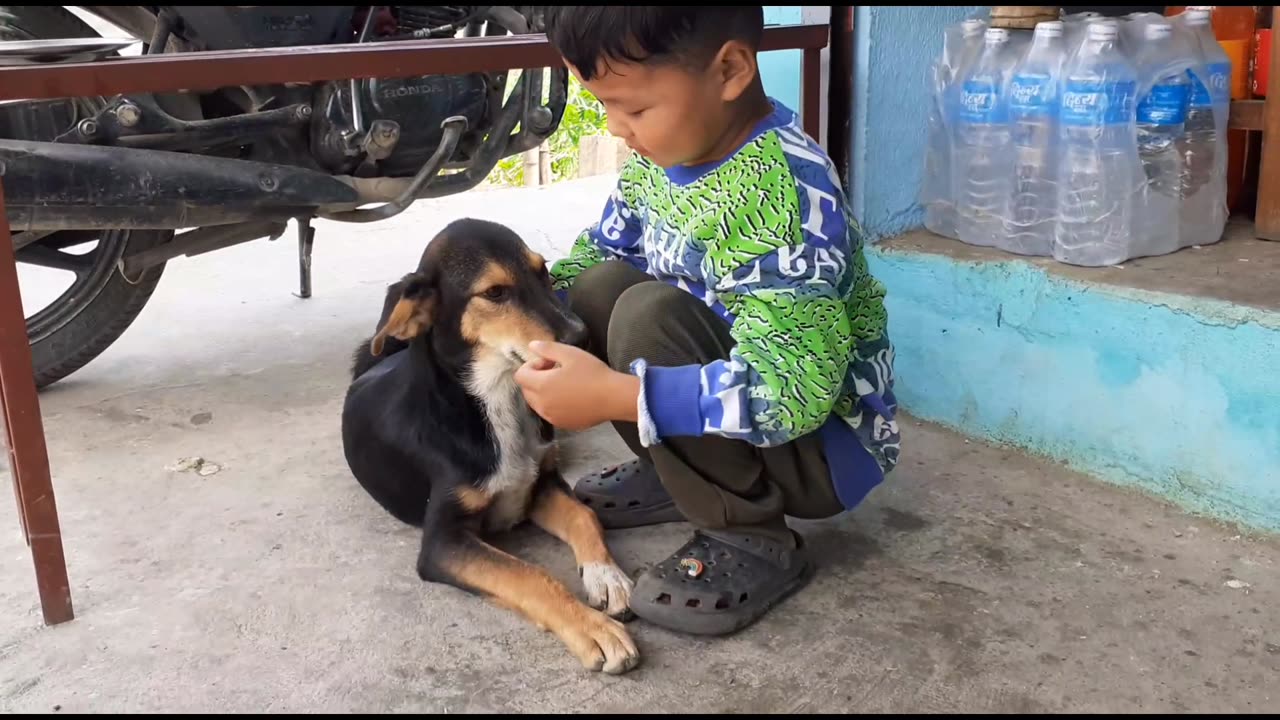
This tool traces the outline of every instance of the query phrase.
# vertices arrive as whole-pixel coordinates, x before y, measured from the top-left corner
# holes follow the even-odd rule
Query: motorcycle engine
[[[468,120],[467,130],[455,153],[454,161],[465,161],[490,119],[490,94],[498,97],[505,84],[505,74],[474,73],[463,75],[439,75],[361,80],[355,83],[360,117],[356,122],[351,81],[327,83],[317,91],[312,118],[312,154],[327,171],[346,174],[370,174],[368,144],[359,139],[371,130],[382,138],[393,122],[398,135],[386,157],[377,158],[377,176],[400,177],[414,176],[436,150],[443,137],[442,122],[450,116],[463,116]],[[394,37],[448,37],[475,14],[471,6],[441,6],[419,7],[396,6]]]
[[[488,113],[489,77],[482,74],[373,79],[356,83],[361,116],[361,132],[376,131],[387,125],[376,121],[392,121],[398,129],[398,136],[388,156],[379,161],[377,175],[387,177],[413,176],[435,151],[443,138],[442,121],[451,116],[460,115],[467,119],[468,136],[483,130]],[[317,94],[312,127],[312,154],[327,171],[353,175],[368,153],[355,151],[359,146],[348,138],[357,137],[350,82],[327,83]],[[465,135],[453,160],[466,159]]]

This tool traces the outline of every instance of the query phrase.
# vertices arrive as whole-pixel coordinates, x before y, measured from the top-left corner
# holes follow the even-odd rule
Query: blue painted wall
[[[855,78],[851,156],[850,201],[872,240],[894,235],[921,225],[924,217],[917,201],[923,162],[926,122],[927,68],[942,48],[943,29],[946,25],[986,11],[986,6],[928,6],[918,7],[858,6],[855,10]]]
[[[798,112],[800,108],[800,73],[802,61],[802,52],[798,50],[785,50],[762,53],[759,57],[759,68],[766,92],[791,108]],[[765,25],[793,25],[802,23],[802,6],[764,6]]]
[[[1209,300],[1081,283],[1056,276],[1022,260],[967,262],[932,254],[898,252],[883,246],[872,249],[871,270],[887,285],[891,330],[897,349],[898,397],[912,415],[944,424],[963,433],[1031,449],[1098,477],[1155,491],[1189,509],[1280,531],[1280,314]],[[910,438],[904,437],[903,455],[910,455]]]

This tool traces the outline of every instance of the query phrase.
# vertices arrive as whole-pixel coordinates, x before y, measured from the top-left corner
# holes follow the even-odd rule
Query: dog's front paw
[[[591,607],[603,611],[611,617],[618,619],[630,619],[631,615],[629,604],[634,583],[615,563],[587,563],[581,569],[582,580]]]
[[[625,673],[638,665],[640,661],[640,654],[628,632],[622,624],[598,611],[577,604],[578,611],[573,619],[559,630],[559,635],[587,669],[616,675]]]

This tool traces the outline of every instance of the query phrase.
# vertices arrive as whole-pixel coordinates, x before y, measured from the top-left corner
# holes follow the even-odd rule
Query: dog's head
[[[372,355],[380,355],[389,336],[406,342],[430,332],[433,349],[449,364],[461,366],[483,362],[490,367],[506,364],[512,370],[531,357],[528,347],[531,341],[552,341],[583,347],[587,336],[584,324],[555,297],[545,258],[529,249],[518,235],[504,225],[473,219],[454,221],[432,240],[422,257],[418,269],[398,282],[398,295],[387,314],[385,323],[369,343]]]

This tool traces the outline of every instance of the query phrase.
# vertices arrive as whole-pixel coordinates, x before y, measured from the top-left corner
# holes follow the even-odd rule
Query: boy
[[[860,229],[850,214],[831,161],[799,128],[795,114],[765,95],[755,59],[763,26],[762,7],[575,7],[551,9],[547,34],[576,77],[605,105],[610,132],[634,149],[598,224],[580,235],[569,257],[552,267],[553,281],[588,328],[591,352],[552,343],[531,348],[540,359],[524,365],[516,376],[531,407],[555,426],[580,430],[609,420],[638,459],[582,479],[574,491],[611,529],[687,519],[697,530],[690,542],[638,579],[631,610],[646,621],[691,634],[724,634],[743,628],[809,579],[812,567],[801,537],[788,528],[783,517],[827,518],[857,505],[897,462],[899,438],[893,394],[893,351],[886,332],[884,289],[867,271]]]

